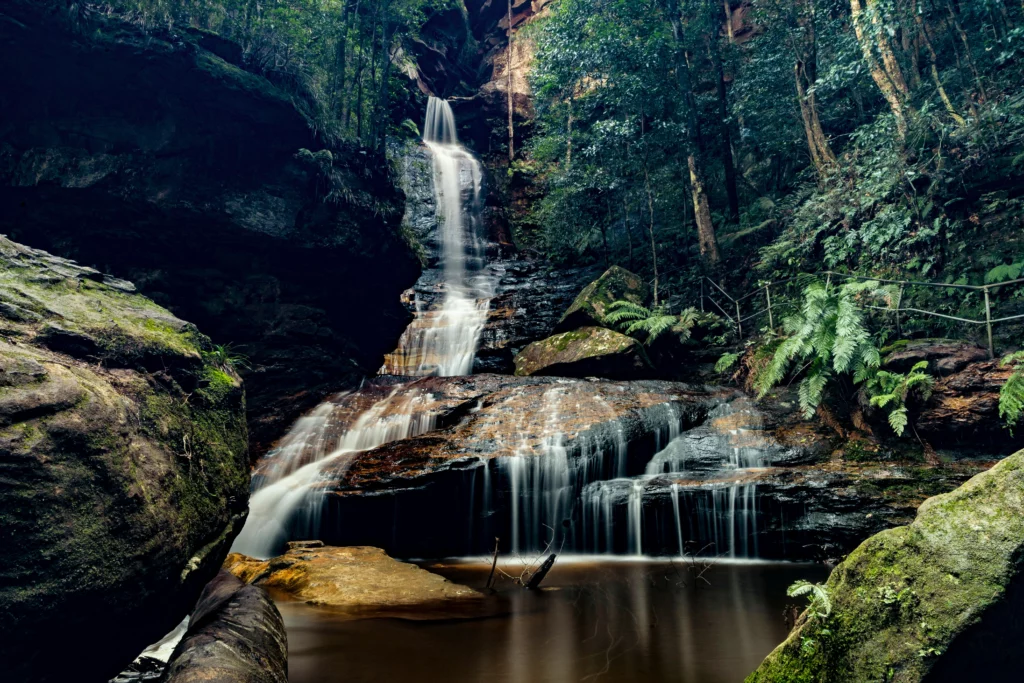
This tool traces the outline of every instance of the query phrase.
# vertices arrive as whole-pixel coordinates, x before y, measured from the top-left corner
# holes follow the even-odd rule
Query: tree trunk
[[[648,201],[649,217],[649,234],[652,257],[652,265],[654,277],[653,282],[653,303],[656,308],[659,303],[659,282],[657,252],[655,234],[654,201],[647,164],[645,159],[644,166],[645,188]]]
[[[894,82],[892,74],[888,72],[874,55],[872,40],[864,21],[864,12],[860,0],[850,0],[851,6],[851,16],[857,40],[861,48],[862,54],[874,81],[889,105],[895,117],[898,132],[901,139],[906,138],[907,126],[904,98],[906,87],[901,75],[899,83]],[[873,6],[875,0],[867,0],[869,7]],[[875,12],[872,24],[878,20]],[[883,64],[887,56],[882,52]],[[889,58],[895,59],[889,49]],[[882,51],[881,45],[873,45]],[[881,40],[877,43],[887,42]]]
[[[696,155],[690,153],[688,160],[691,186],[698,237],[698,244],[701,255],[711,264],[717,264],[719,256],[716,237],[713,226],[708,198],[706,193],[703,169]]]
[[[507,73],[508,126],[509,154],[509,159],[510,165],[514,160],[515,155],[514,146],[514,116],[513,67],[514,43],[512,19],[512,0],[508,0],[507,8],[508,30],[508,49],[506,69]]]
[[[730,222],[739,224],[739,205],[736,174],[732,151],[732,142],[729,121],[728,98],[725,79],[724,68],[718,46],[718,35],[707,37],[708,51],[715,69],[717,85],[719,129],[722,147],[720,153],[724,171],[728,203],[728,211]]]
[[[930,64],[930,72],[933,82],[944,105],[951,118],[959,125],[963,126],[966,122],[953,105],[941,81],[938,69],[936,64],[937,58],[933,45],[928,34],[928,30],[921,13],[915,13],[915,18],[920,34],[920,39],[926,48]]]
[[[692,87],[678,0],[667,0],[667,9],[677,49],[676,72],[683,98],[689,145],[688,164],[690,172],[692,193],[701,255],[710,264],[716,264],[719,259],[716,237],[705,187],[705,176],[703,156],[704,152],[699,115]]]

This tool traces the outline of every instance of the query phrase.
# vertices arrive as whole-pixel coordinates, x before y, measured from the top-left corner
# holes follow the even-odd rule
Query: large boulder
[[[528,345],[515,358],[515,375],[520,376],[546,375],[551,376],[582,377],[593,376],[620,379],[637,378],[650,373],[651,365],[643,346],[639,341],[615,331],[600,327],[586,327],[569,332],[562,333]]]
[[[891,681],[895,683],[976,679],[983,671],[985,681],[1018,681],[1024,658],[1019,647],[1024,607],[1024,453],[1020,451],[952,492],[925,500],[912,524],[882,532],[867,540],[833,571],[824,588],[831,599],[831,614],[827,617],[805,612],[791,634],[748,679],[748,683]]]
[[[188,629],[172,654],[163,679],[167,683],[287,683],[287,637],[283,620],[274,603],[262,589],[244,583],[226,571],[221,571],[205,589],[190,618]]]
[[[0,662],[12,681],[107,679],[180,621],[220,565],[245,516],[249,478],[243,389],[237,375],[196,328],[137,294],[131,284],[0,237],[0,535]]]
[[[599,278],[585,287],[566,311],[555,328],[556,333],[574,330],[582,327],[603,325],[608,306],[616,300],[627,300],[637,304],[643,304],[648,296],[648,285],[638,276],[619,266],[612,266]]]
[[[225,561],[225,569],[243,580],[313,605],[351,613],[370,615],[385,612],[414,613],[451,606],[476,603],[484,596],[475,590],[449,581],[443,577],[412,564],[392,559],[382,549],[370,547],[329,547],[318,541],[290,542],[288,552],[264,562],[234,552]]]

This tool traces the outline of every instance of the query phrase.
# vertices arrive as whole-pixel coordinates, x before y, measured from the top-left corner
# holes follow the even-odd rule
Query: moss
[[[953,492],[928,499],[921,507],[916,520],[908,526],[887,530],[867,540],[833,571],[826,585],[833,602],[833,614],[827,619],[806,615],[788,639],[747,679],[749,683],[791,681],[840,682],[879,681],[920,682],[942,659],[942,655],[960,634],[979,622],[987,609],[999,603],[1024,562],[1024,450],[974,478]]]
[[[588,326],[602,326],[607,307],[613,302],[619,300],[627,300],[642,305],[648,297],[648,289],[646,283],[638,276],[619,266],[612,266],[599,278],[585,287],[566,311],[555,329],[557,333]]]

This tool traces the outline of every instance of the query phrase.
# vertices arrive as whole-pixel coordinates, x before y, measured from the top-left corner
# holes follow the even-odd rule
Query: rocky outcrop
[[[465,378],[427,378],[403,387],[403,396],[417,391],[420,409],[434,412],[437,428],[419,436],[395,441],[328,464],[322,471],[324,499],[318,519],[322,541],[334,545],[375,545],[398,557],[445,557],[489,553],[500,536],[503,550],[510,549],[518,532],[525,548],[527,536],[543,532],[545,523],[555,529],[573,514],[580,489],[590,481],[643,472],[645,463],[681,428],[693,426],[730,392],[699,389],[676,383],[649,381],[621,382],[479,375]],[[338,412],[329,424],[352,424]],[[336,412],[345,410],[346,399],[340,399]],[[421,424],[425,418],[419,413],[412,418]],[[546,493],[548,485],[559,492]]]
[[[928,372],[937,378],[930,399],[922,405],[913,406],[913,424],[921,438],[940,449],[972,454],[994,455],[1004,451],[1014,443],[1013,436],[999,415],[999,392],[1012,372],[1012,368],[999,366],[999,359],[990,360],[985,349],[967,342],[937,339],[910,341],[885,357],[883,367],[896,372],[906,372],[918,362],[928,362]]]
[[[63,13],[46,11],[62,3],[13,0],[0,8],[0,61],[18,66],[0,71],[0,120],[0,229],[20,241],[133,280],[144,294],[201,327],[218,344],[233,343],[253,368],[244,368],[253,420],[250,426],[256,453],[279,436],[293,419],[329,393],[350,386],[375,369],[408,320],[398,295],[418,277],[418,263],[399,235],[402,198],[384,160],[363,149],[323,141],[315,134],[308,100],[244,69],[238,46],[200,31],[142,30],[79,5],[78,24],[68,24]]]
[[[825,587],[831,601],[831,613],[826,616],[806,612],[789,638],[747,679],[748,683],[786,681],[838,682],[887,680],[899,683],[972,679],[982,671],[986,680],[1017,680],[1023,660],[1019,649],[1006,641],[1019,639],[1024,561],[1024,452],[1020,452],[967,482],[954,492],[926,500],[911,525],[885,531],[867,540],[833,571]]]
[[[188,629],[171,656],[163,680],[169,683],[287,683],[287,638],[282,617],[271,599],[262,589],[246,584],[222,570],[206,587],[191,615]]]
[[[132,284],[0,237],[0,525],[4,538],[0,546],[0,657],[8,674],[19,681],[65,680],[78,676],[103,681],[178,623],[220,565],[245,515],[249,474],[242,382],[195,327],[135,293]],[[61,656],[54,657],[54,643],[60,643]]]
[[[638,304],[644,304],[649,294],[646,283],[638,276],[619,266],[612,266],[599,278],[583,289],[563,315],[555,329],[556,332],[571,331],[582,327],[603,325],[608,306],[617,300],[625,300]]]
[[[573,331],[562,333],[528,345],[515,358],[515,372],[517,376],[542,375],[572,377],[603,377],[617,379],[626,379],[642,377],[650,373],[651,365],[641,343],[635,339],[609,329],[600,327],[584,327]]]
[[[265,561],[255,560],[239,554],[228,555],[224,568],[244,581],[312,605],[364,616],[379,616],[384,613],[425,614],[429,611],[479,601],[484,596],[475,590],[453,583],[438,575],[414,565],[392,559],[381,549],[369,547],[326,547],[320,541],[291,542],[287,554]]]

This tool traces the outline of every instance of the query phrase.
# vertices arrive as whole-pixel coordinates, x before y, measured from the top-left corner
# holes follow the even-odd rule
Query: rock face
[[[1012,372],[1010,368],[999,367],[999,360],[990,360],[985,349],[960,340],[912,340],[902,348],[889,354],[884,360],[884,367],[897,372],[907,372],[916,362],[928,362],[928,371],[937,378],[930,400],[915,410],[914,425],[920,436],[937,448],[990,455],[1008,451],[1014,444],[1013,435],[1006,428],[998,413],[999,391]]]
[[[82,7],[82,21],[73,31],[61,13],[48,14],[45,8],[59,4],[13,0],[0,8],[0,61],[19,66],[0,72],[0,92],[18,95],[0,98],[0,230],[17,240],[130,279],[151,299],[198,325],[219,344],[234,343],[253,367],[244,370],[254,422],[250,425],[256,452],[281,434],[293,419],[331,392],[356,384],[375,369],[408,320],[398,296],[418,277],[420,267],[399,234],[402,198],[384,160],[364,150],[321,142],[312,131],[308,102],[243,69],[238,45],[198,32],[147,32]]]
[[[0,471],[0,527],[5,538],[0,546],[0,657],[8,674],[21,681],[63,680],[87,672],[91,679],[104,680],[178,623],[220,565],[245,515],[250,480],[242,384],[231,368],[219,362],[210,342],[193,327],[136,293],[132,284],[0,238]],[[54,642],[61,643],[61,657],[53,656]]]
[[[291,542],[287,554],[265,561],[254,560],[243,555],[230,554],[225,563],[225,568],[244,581],[310,604],[348,613],[369,615],[395,611],[410,612],[440,608],[457,603],[479,601],[483,595],[467,587],[455,584],[440,576],[414,565],[392,559],[381,549],[369,547],[325,547],[319,541]]]
[[[1019,640],[1024,560],[1024,452],[1018,452],[951,493],[925,500],[912,524],[880,533],[867,540],[833,571],[826,585],[833,606],[829,618],[804,613],[790,637],[747,679],[749,683],[787,681],[841,682],[886,680],[899,683],[972,679],[983,670],[985,680],[1018,680],[1024,656],[1006,640]]]
[[[627,300],[641,305],[646,301],[648,294],[647,286],[640,277],[618,266],[612,266],[601,277],[584,288],[567,310],[555,328],[555,332],[571,331],[582,327],[603,325],[608,305],[617,300]]]
[[[287,638],[282,617],[271,599],[262,589],[246,584],[222,570],[206,587],[191,617],[188,629],[169,660],[163,681],[172,683],[287,683]]]
[[[591,376],[624,379],[641,377],[650,372],[651,366],[641,342],[622,334],[602,327],[584,327],[573,331],[562,333],[529,345],[515,357],[515,372],[517,376],[547,375],[551,376],[584,377]]]

